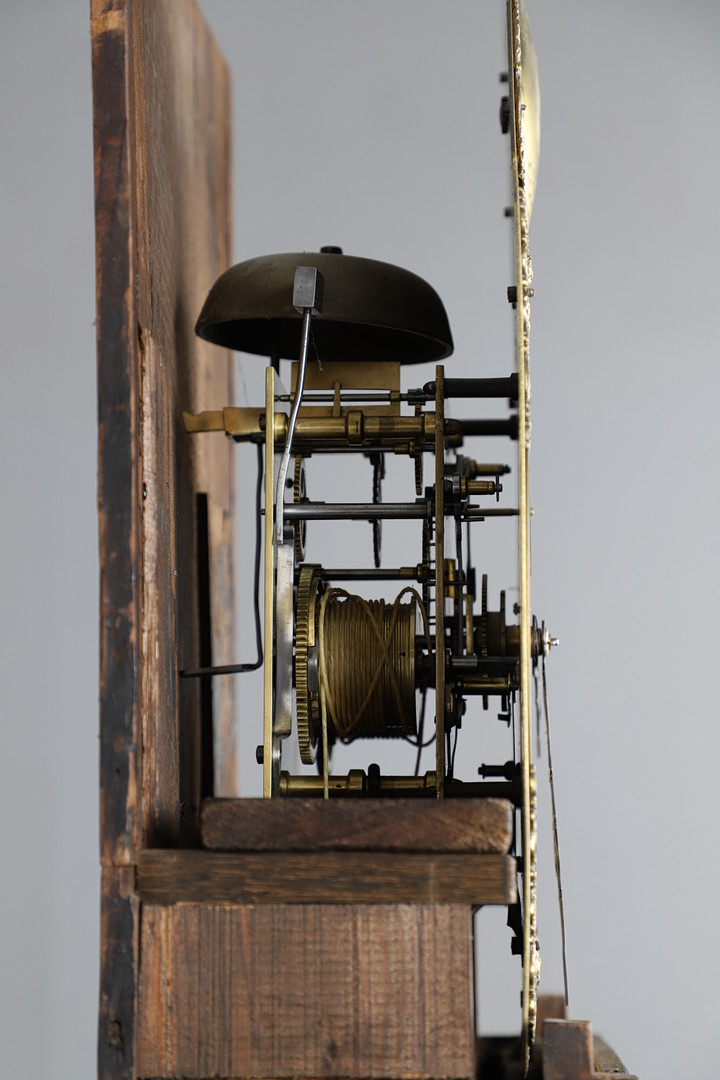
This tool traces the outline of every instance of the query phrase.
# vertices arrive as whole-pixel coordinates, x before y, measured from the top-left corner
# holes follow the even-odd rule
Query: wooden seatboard
[[[475,1055],[471,912],[466,906],[277,906],[183,905],[164,907],[144,904],[142,920],[138,1036],[138,1069],[142,1077],[227,1078],[414,1078],[420,1080],[475,1077]]]
[[[513,904],[517,898],[515,858],[504,854],[402,854],[386,852],[327,852],[307,854],[292,852],[234,853],[193,850],[149,850],[141,851],[137,871],[137,888],[142,902],[171,905],[176,903],[299,904],[465,904],[470,908],[490,904]]]
[[[469,853],[508,853],[513,833],[513,809],[509,801],[495,798],[466,800],[366,799],[327,800],[310,798],[280,798],[276,799],[211,799],[204,802],[201,809],[201,842],[205,848],[221,851],[373,851]]]

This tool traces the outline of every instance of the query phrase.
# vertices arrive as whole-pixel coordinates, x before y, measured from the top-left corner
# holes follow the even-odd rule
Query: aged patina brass
[[[539,151],[539,101],[537,63],[523,0],[508,0],[508,21],[509,122],[513,179],[515,280],[514,284],[518,386],[519,603],[520,611],[520,711],[522,799],[521,814],[523,885],[522,893],[523,927],[522,1052],[524,1075],[528,1071],[537,1018],[537,992],[540,970],[540,959],[537,932],[536,859],[537,834],[530,708],[530,684],[532,661],[530,579],[530,531],[529,458],[531,429],[530,402],[529,343],[532,266],[528,244],[529,223],[534,195]]]
[[[321,446],[334,445],[359,445],[378,443],[391,448],[397,443],[403,443],[409,440],[418,441],[424,446],[434,446],[436,423],[435,413],[426,413],[419,416],[369,415],[364,409],[352,409],[337,417],[325,416],[301,415],[297,422],[295,440],[298,445],[318,442]],[[266,436],[266,413],[264,409],[228,407],[222,410],[212,410],[196,414],[182,413],[186,432],[193,433],[223,431],[237,441],[262,441]],[[285,413],[274,412],[274,441],[282,446],[287,432],[288,418]],[[446,436],[459,432],[459,422],[448,421],[446,425]]]
[[[435,290],[420,277],[404,269],[383,262],[342,254],[324,252],[279,254],[250,259],[225,271],[211,288],[195,327],[199,336],[222,346],[275,359],[297,359],[303,318],[292,305],[294,271],[298,266],[318,268],[325,286],[319,311],[313,318],[314,347],[322,361],[394,361],[406,364],[439,360],[452,354],[453,342],[445,309]]]
[[[429,771],[420,776],[368,776],[369,770],[355,769],[346,774],[332,775],[329,780],[330,795],[337,797],[367,794],[374,790],[378,793],[407,797],[418,796],[432,796],[436,794],[437,780],[435,771]],[[292,775],[284,770],[280,775],[279,795],[284,796],[304,797],[323,796],[323,777],[310,775]]]

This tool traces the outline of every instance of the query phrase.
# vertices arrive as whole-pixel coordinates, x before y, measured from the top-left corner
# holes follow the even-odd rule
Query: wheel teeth
[[[382,454],[377,454],[372,458],[373,462],[373,504],[377,505],[381,502],[382,486],[382,480],[385,474],[384,457]],[[381,563],[381,522],[375,519],[372,523],[373,550],[374,566],[379,569]]]
[[[296,621],[295,679],[296,689],[296,712],[298,745],[301,759],[304,764],[313,764],[316,756],[315,741],[311,728],[311,704],[307,673],[308,646],[310,630],[310,605],[313,589],[317,586],[313,568],[304,566],[300,571],[297,598]]]
[[[430,563],[430,527],[428,521],[424,519],[422,529],[422,564],[426,571],[425,577],[422,584],[422,599],[425,606],[428,607],[430,599],[429,573]]]
[[[414,458],[414,474],[416,495],[421,497],[423,486],[423,453],[421,441],[418,441],[415,449]],[[422,414],[422,407],[416,404],[415,411],[415,416],[419,418]]]
[[[295,459],[295,464],[293,488],[293,500],[296,504],[302,501],[305,493],[304,489],[305,485],[304,478],[304,461],[301,455],[297,455]],[[305,555],[305,522],[299,521],[293,525],[293,535],[295,558],[298,563],[304,561]]]

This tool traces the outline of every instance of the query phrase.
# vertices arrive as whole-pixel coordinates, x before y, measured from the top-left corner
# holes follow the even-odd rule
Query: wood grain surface
[[[328,800],[307,798],[303,799],[213,799],[204,801],[201,811],[201,837],[203,846],[211,850],[242,851],[367,851],[507,853],[512,839],[513,810],[510,802],[500,799],[449,800],[383,799]]]
[[[479,854],[402,854],[382,852],[264,853],[233,853],[170,849],[142,851],[137,870],[137,888],[142,901],[158,904],[192,903],[291,904],[406,903],[431,904],[459,903],[474,907],[516,902],[516,861],[508,855]]]
[[[100,999],[98,1037],[98,1075],[101,1080],[134,1080],[135,1075],[136,989],[139,970],[139,941],[140,905],[134,890],[134,869],[126,867],[103,867],[101,887],[101,924]]]
[[[140,906],[135,890],[135,865],[143,843],[197,844],[202,770],[199,749],[203,718],[200,685],[179,678],[181,668],[197,666],[200,637],[197,496],[207,495],[209,595],[214,614],[211,649],[214,663],[230,662],[233,656],[231,526],[233,494],[231,446],[221,437],[193,443],[181,427],[181,411],[221,407],[233,399],[227,356],[194,338],[193,325],[210,284],[230,261],[230,212],[229,80],[224,62],[193,0],[91,0],[97,291],[98,420],[98,491],[100,574],[100,846],[103,869],[98,1063],[100,1080],[134,1080]],[[214,722],[214,789],[219,795],[235,793],[232,679],[213,689]]]
[[[142,564],[140,514],[142,484],[139,433],[139,371],[133,238],[136,233],[132,144],[128,136],[128,104],[131,87],[129,26],[125,10],[106,0],[94,0],[92,9],[98,380],[98,495],[100,575],[100,819],[102,861],[105,866],[133,862],[140,840],[139,806],[140,682],[141,591],[138,570]]]
[[[224,630],[212,637],[212,661],[231,662],[233,608],[230,577],[229,520],[232,514],[232,447],[225,438],[187,436],[182,423],[182,409],[193,411],[221,407],[233,399],[228,354],[199,340],[193,328],[209,287],[231,261],[229,221],[229,83],[222,56],[209,35],[197,7],[190,0],[132,3],[133,73],[133,132],[135,153],[137,314],[141,369],[143,492],[143,717],[144,721],[143,802],[147,843],[164,843],[196,837],[200,794],[201,698],[199,681],[179,679],[178,670],[200,666],[197,555],[197,494],[207,495],[211,622]],[[213,683],[219,794],[234,792],[232,678]]]
[[[201,692],[198,680],[181,680],[181,669],[199,666],[198,494],[207,495],[208,559],[213,663],[234,661],[231,538],[233,503],[232,447],[222,435],[191,438],[183,429],[181,412],[221,407],[233,401],[228,354],[199,340],[193,326],[209,287],[230,261],[229,80],[224,62],[193,0],[92,0],[92,16],[95,155],[101,601],[101,710],[102,854],[105,865],[133,862],[140,843],[197,843],[200,796]],[[215,729],[215,792],[235,794],[232,678],[212,688]]]
[[[138,1036],[139,1074],[146,1077],[365,1078],[471,1078],[475,1073],[471,914],[465,906],[307,906],[236,907],[227,905],[158,907],[146,904],[143,911]]]
[[[627,1072],[622,1062],[601,1039],[594,1045],[591,1022],[548,1019],[544,1025],[542,1044],[543,1080],[631,1080],[638,1079]]]

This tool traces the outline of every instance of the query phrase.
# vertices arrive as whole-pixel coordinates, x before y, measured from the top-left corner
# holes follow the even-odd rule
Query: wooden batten
[[[144,901],[159,904],[235,902],[249,904],[304,904],[403,903],[434,904],[463,903],[473,909],[488,904],[507,904],[517,902],[516,863],[511,856],[492,854],[403,854],[379,851],[303,853],[289,852],[238,853],[151,849],[141,852],[137,869],[139,894]]]

